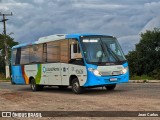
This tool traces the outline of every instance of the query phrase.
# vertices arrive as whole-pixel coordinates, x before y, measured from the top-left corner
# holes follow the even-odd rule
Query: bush
[[[1,80],[5,79],[5,74],[4,73],[0,73],[0,78]]]
[[[160,69],[155,69],[154,71],[150,73],[150,76],[154,77],[156,79],[160,79]]]
[[[140,75],[142,76],[133,75],[135,76],[131,76],[130,79],[133,80],[153,80],[154,78],[147,75]]]

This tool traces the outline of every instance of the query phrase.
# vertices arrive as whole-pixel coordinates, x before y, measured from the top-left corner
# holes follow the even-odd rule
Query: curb
[[[129,80],[129,83],[160,83],[160,80]]]

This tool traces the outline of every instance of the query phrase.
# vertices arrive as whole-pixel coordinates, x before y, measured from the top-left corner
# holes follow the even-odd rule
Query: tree
[[[17,43],[19,42],[15,42],[13,38],[12,38],[8,35],[0,34],[0,73],[5,73],[5,49],[4,40],[7,40],[7,44],[8,52],[9,61],[10,61],[11,55],[11,50],[12,46],[19,44]]]
[[[160,29],[156,28],[152,31],[146,31],[146,33],[142,33],[141,36],[140,42],[136,45],[135,51],[132,51],[126,56],[128,60],[130,67],[131,75],[148,75],[155,78],[160,79]]]
[[[134,74],[138,72],[138,71],[137,67],[138,68],[137,64],[138,66],[137,62],[138,60],[137,56],[137,52],[135,51],[131,51],[127,54],[129,55],[126,55],[126,57],[129,63],[130,73],[131,76],[136,75]]]

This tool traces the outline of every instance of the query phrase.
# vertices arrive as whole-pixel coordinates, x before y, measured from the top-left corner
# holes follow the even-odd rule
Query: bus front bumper
[[[83,87],[90,87],[99,86],[103,86],[113,84],[125,83],[129,81],[129,72],[126,73],[126,74],[115,76],[96,76],[92,74],[88,74],[87,80],[85,84],[84,83]]]

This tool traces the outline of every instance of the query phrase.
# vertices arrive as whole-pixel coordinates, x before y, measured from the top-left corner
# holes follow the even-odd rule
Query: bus
[[[77,94],[83,93],[84,89],[87,88],[100,87],[104,87],[108,90],[114,90],[117,84],[121,83],[125,83],[129,81],[129,73],[128,64],[123,52],[116,38],[112,36],[107,35],[91,34],[57,34],[39,38],[36,42],[29,43],[17,45],[12,47],[11,60],[12,80],[10,81],[14,84],[26,84],[24,85],[30,84],[31,90],[34,91],[38,91],[42,90],[44,86],[57,86],[62,89],[66,88],[71,87],[73,92]]]

